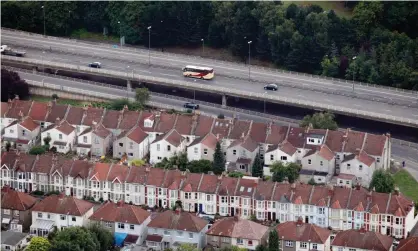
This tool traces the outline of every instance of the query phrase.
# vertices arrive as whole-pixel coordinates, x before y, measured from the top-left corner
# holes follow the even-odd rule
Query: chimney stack
[[[180,215],[182,210],[182,208],[178,206],[177,206],[175,210],[175,214],[178,215]]]
[[[123,200],[119,200],[117,203],[117,207],[122,207],[124,205],[124,201]]]
[[[394,189],[394,191],[395,195],[399,196],[400,193],[399,188],[397,185]]]
[[[298,223],[295,225],[300,226],[303,224],[303,221],[302,217],[298,217],[297,222]]]
[[[334,188],[334,187],[331,183],[328,188],[328,194],[331,198],[333,196]]]
[[[56,119],[56,124],[58,125],[60,122],[60,118],[58,116]]]
[[[361,187],[359,183],[357,183],[356,186],[356,190],[360,190],[360,186]]]
[[[291,189],[293,192],[296,188],[296,183],[292,183],[291,185]]]
[[[64,197],[64,193],[63,192],[58,194],[58,197],[61,201]]]

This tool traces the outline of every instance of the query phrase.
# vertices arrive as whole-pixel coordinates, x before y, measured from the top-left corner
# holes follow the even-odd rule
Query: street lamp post
[[[44,36],[46,36],[46,27],[45,12],[45,7],[43,4],[41,7],[43,11],[43,17],[44,21],[43,19],[44,23],[43,21],[44,25]]]
[[[148,26],[148,28],[147,28],[149,32],[149,61],[148,59],[149,63],[149,67],[151,65],[150,60],[150,41],[151,43],[150,35],[152,26]]]
[[[202,43],[202,55],[201,55],[203,58],[204,54],[204,39],[203,38],[201,39]]]
[[[356,70],[357,70],[356,63],[354,63],[353,77],[352,90],[354,93],[354,85]],[[354,62],[356,60],[356,56],[355,56],[352,58]]]
[[[71,10],[69,10],[68,13],[68,22],[67,22],[65,34],[68,35],[69,21],[70,23],[71,14]]]
[[[250,62],[251,58],[251,45],[252,41],[248,41],[248,48],[249,48],[248,52],[249,60],[248,58],[249,73],[249,81],[251,81],[251,60]]]
[[[118,21],[119,27],[120,41],[120,46],[122,47],[123,46],[122,43],[122,38],[121,27],[121,23],[122,22]]]

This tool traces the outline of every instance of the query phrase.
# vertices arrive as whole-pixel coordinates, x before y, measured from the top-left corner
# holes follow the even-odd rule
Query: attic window
[[[316,143],[313,141],[315,140],[310,138],[309,141],[311,143]]]
[[[247,192],[251,192],[252,188],[248,188],[247,191]]]
[[[243,192],[245,188],[242,186],[240,188],[240,192]]]

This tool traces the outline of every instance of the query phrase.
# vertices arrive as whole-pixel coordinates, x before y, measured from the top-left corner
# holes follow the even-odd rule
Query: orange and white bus
[[[183,75],[186,77],[191,77],[203,79],[208,80],[212,79],[214,76],[214,72],[213,68],[205,67],[200,67],[188,65],[183,68]]]

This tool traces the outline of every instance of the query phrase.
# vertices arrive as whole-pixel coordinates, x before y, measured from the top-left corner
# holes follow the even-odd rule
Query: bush
[[[224,113],[223,115],[222,113],[218,115],[218,119],[224,119],[225,118]]]
[[[50,150],[51,152],[56,153],[57,151],[57,149],[54,145]]]
[[[46,151],[44,146],[35,146],[31,148],[29,152],[29,154],[34,155],[40,155],[45,153],[45,151]]]
[[[42,196],[45,194],[44,192],[39,190],[36,190],[32,192],[33,195]]]
[[[54,195],[58,195],[62,192],[58,191],[54,190],[56,191],[51,191],[45,194],[47,196]]]
[[[52,94],[52,99],[56,99],[55,100],[59,99],[58,95],[56,94]]]

